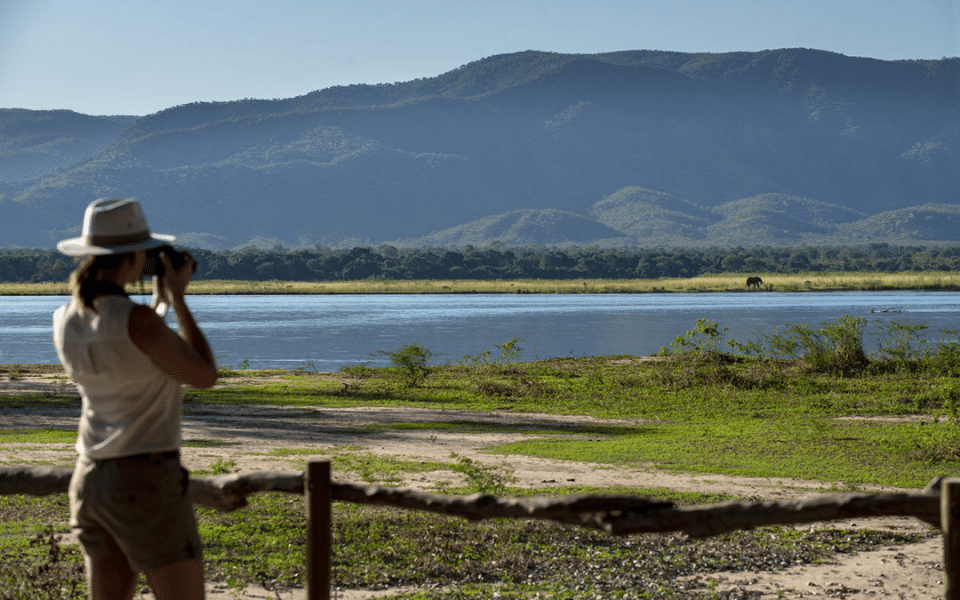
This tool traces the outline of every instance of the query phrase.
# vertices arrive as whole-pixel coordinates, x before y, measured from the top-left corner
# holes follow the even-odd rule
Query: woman
[[[188,473],[180,466],[182,383],[203,389],[215,384],[217,377],[214,355],[183,299],[196,263],[184,252],[184,265],[175,269],[166,253],[159,254],[165,275],[153,279],[154,308],[132,302],[124,292],[126,285],[141,281],[147,252],[173,240],[171,236],[151,234],[139,202],[128,199],[100,199],[87,206],[81,237],[59,242],[58,249],[64,254],[85,258],[70,276],[72,299],[54,313],[54,341],[61,361],[80,392],[82,407],[77,445],[79,456],[70,486],[71,526],[77,531],[84,552],[90,598],[96,599],[132,599],[138,572],[143,572],[158,600],[187,600],[205,597],[200,543],[193,508],[187,489]],[[156,310],[162,303],[174,308],[179,331],[173,332]]]

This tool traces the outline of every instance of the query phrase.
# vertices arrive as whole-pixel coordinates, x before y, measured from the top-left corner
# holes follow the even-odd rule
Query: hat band
[[[111,247],[130,245],[151,240],[152,238],[148,230],[128,235],[90,235],[86,236],[86,240],[87,244],[92,246]]]

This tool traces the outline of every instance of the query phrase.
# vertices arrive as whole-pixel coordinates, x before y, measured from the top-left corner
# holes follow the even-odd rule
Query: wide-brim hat
[[[175,236],[151,233],[140,203],[136,199],[113,198],[103,198],[94,201],[86,209],[81,236],[64,240],[57,244],[57,249],[63,254],[75,256],[117,254],[153,248],[174,241]]]

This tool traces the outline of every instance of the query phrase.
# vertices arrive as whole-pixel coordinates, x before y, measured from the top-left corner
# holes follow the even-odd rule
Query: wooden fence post
[[[332,501],[330,467],[330,463],[326,461],[320,462],[309,462],[305,474],[306,481],[304,487],[307,500],[307,529],[306,574],[307,600],[329,600],[331,585],[330,577],[331,569],[331,506]]]
[[[949,478],[942,481],[941,498],[941,528],[943,536],[944,552],[944,576],[945,596],[946,600],[960,600],[960,478]]]

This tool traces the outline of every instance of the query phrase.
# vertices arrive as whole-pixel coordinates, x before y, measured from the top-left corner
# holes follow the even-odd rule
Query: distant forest
[[[960,246],[899,246],[878,243],[862,246],[835,247],[700,249],[619,249],[520,247],[493,246],[481,249],[470,246],[460,249],[416,248],[402,249],[387,245],[376,248],[326,249],[248,248],[236,251],[189,248],[199,264],[195,279],[317,281],[336,281],[373,279],[396,280],[485,280],[602,278],[611,279],[686,277],[727,272],[746,273],[774,273],[875,271],[882,272],[922,271],[960,271]],[[20,283],[65,280],[73,266],[72,260],[53,250],[0,249],[0,281]]]

